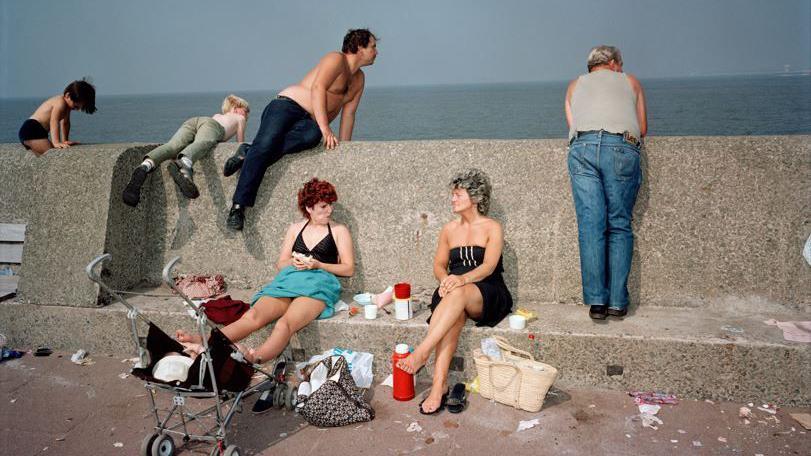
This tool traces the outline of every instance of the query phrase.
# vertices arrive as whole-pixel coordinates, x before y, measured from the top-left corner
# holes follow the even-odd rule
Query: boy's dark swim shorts
[[[26,149],[30,150],[29,146],[25,145],[25,141],[39,139],[48,139],[48,132],[36,119],[27,119],[22,125],[19,131],[19,139]]]

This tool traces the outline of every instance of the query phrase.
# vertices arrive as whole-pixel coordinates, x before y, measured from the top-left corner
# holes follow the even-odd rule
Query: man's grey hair
[[[491,192],[492,188],[488,176],[482,171],[476,168],[473,168],[456,173],[452,178],[450,184],[451,189],[462,189],[466,190],[471,198],[476,204],[479,213],[485,215],[489,212]]]
[[[622,57],[619,49],[613,46],[603,45],[592,48],[588,56],[587,63],[588,70],[590,71],[595,67],[601,65],[608,64],[611,60],[615,60],[617,63],[622,64]]]

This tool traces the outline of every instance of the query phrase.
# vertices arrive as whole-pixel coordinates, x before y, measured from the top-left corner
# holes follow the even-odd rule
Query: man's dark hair
[[[368,46],[371,39],[379,40],[374,34],[367,29],[350,29],[345,36],[343,40],[342,52],[354,54],[357,53],[360,47],[364,48]]]
[[[88,114],[92,114],[97,110],[95,104],[95,87],[85,79],[72,81],[64,90],[63,94],[68,95],[73,102],[82,104],[82,111]]]

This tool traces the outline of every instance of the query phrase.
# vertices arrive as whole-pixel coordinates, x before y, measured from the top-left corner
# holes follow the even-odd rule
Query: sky
[[[367,86],[390,86],[568,80],[583,72],[589,48],[598,44],[617,45],[622,51],[626,72],[645,78],[807,71],[811,66],[811,0],[545,0],[412,0],[401,2],[382,0],[323,1],[305,0],[0,0],[0,98],[39,97],[60,93],[69,81],[90,75],[100,94],[137,94],[280,89],[299,80],[327,51],[339,50],[347,29],[368,27],[381,38],[376,65],[365,70]]]

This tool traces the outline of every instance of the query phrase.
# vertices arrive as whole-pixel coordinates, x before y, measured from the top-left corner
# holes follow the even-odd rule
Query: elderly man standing
[[[641,139],[647,134],[646,106],[642,86],[636,78],[623,72],[623,61],[619,50],[612,46],[597,46],[591,50],[587,60],[588,72],[569,83],[566,96],[565,108],[570,140],[568,166],[577,217],[583,297],[591,318],[602,320],[608,315],[624,317],[629,303],[627,285],[633,251],[632,213],[641,181],[640,160]]]

